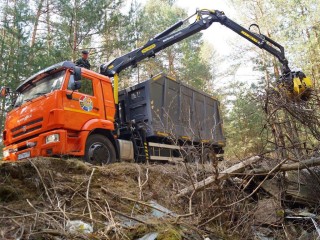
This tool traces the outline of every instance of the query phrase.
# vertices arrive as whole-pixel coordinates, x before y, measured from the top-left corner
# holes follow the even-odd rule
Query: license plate
[[[18,155],[18,160],[19,160],[30,157],[31,153],[30,155],[30,151],[28,151],[23,153],[22,153]]]

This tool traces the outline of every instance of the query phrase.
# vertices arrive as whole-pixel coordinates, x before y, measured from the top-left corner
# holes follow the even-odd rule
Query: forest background
[[[143,45],[149,39],[178,21],[188,16],[190,8],[181,1],[169,0],[49,0],[0,0],[0,85],[15,88],[20,82],[43,68],[64,60],[75,60],[80,57],[81,50],[89,50],[91,64],[94,71],[98,71],[101,64]],[[224,128],[227,139],[226,158],[237,158],[264,153],[276,149],[280,146],[293,149],[299,146],[305,150],[310,149],[317,152],[319,140],[319,127],[302,121],[294,114],[289,114],[285,111],[278,111],[271,117],[266,108],[266,96],[278,76],[279,65],[272,56],[235,35],[226,41],[228,50],[223,55],[217,42],[203,37],[203,33],[199,33],[159,53],[156,57],[143,62],[137,68],[124,71],[121,77],[121,88],[126,87],[147,79],[152,75],[164,72],[173,76],[185,83],[218,97],[223,107]],[[254,0],[250,1],[236,0],[224,1],[232,15],[225,13],[232,19],[246,27],[255,22],[260,26],[261,32],[285,46],[290,65],[294,70],[302,70],[314,80],[316,90],[320,73],[320,22],[319,18],[320,4],[319,0]],[[315,97],[311,105],[303,105],[304,110],[310,110],[316,116],[319,103]],[[0,124],[2,129],[6,110],[6,103],[1,99]],[[221,33],[229,36],[230,31],[226,28],[217,34],[216,39]],[[214,8],[215,1],[207,1],[207,8]]]

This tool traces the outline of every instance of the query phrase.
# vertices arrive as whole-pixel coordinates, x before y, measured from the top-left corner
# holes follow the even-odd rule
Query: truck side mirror
[[[73,70],[74,70],[73,73],[74,77],[74,81],[76,82],[80,80],[81,80],[81,68],[77,66],[75,66]]]
[[[73,92],[76,90],[79,90],[81,87],[81,81],[77,80],[79,81],[76,81],[72,82],[70,87],[71,87],[72,92],[71,93],[66,95],[68,99],[72,99]],[[81,74],[80,75],[81,77]],[[74,77],[75,79],[75,76]]]
[[[71,89],[72,91],[79,90],[81,87],[81,82],[80,81],[76,81],[71,84]]]
[[[7,87],[2,87],[0,91],[0,97],[4,98],[5,97],[9,95],[11,91],[11,89]]]

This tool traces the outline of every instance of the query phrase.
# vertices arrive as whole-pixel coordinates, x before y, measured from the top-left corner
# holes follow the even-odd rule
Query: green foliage
[[[159,0],[149,1],[143,6],[135,0],[131,1],[131,5],[128,14],[120,10],[124,1],[120,0],[115,1],[107,0],[68,1],[64,0],[53,1],[49,0],[26,1],[22,0],[17,0],[13,2],[3,2],[1,16],[2,22],[0,39],[1,55],[1,80],[13,88],[17,86],[19,82],[37,71],[57,62],[70,59],[75,60],[81,49],[89,49],[91,53],[90,57],[96,70],[101,63],[108,61],[144,44],[152,37],[188,15],[186,11],[174,5],[174,0]],[[171,47],[158,54],[157,58],[151,59],[140,66],[140,78],[144,80],[152,74],[156,74],[162,71],[169,73],[196,87],[208,90],[208,83],[212,81],[215,53],[211,46],[204,44],[200,33],[182,42]],[[136,72],[130,70],[123,74],[126,79],[135,78]],[[211,53],[209,62],[203,55],[202,48],[206,48],[205,52]]]
[[[1,22],[0,29],[0,82],[2,86],[8,86],[14,89],[25,79],[40,70],[53,64],[66,60],[76,60],[79,56],[82,49],[90,50],[90,59],[93,70],[97,70],[101,64],[111,60],[145,44],[149,39],[188,15],[185,10],[176,6],[174,0],[149,0],[142,6],[138,0],[131,0],[129,11],[123,11],[124,3],[130,1],[118,0],[82,0],[78,1],[58,0],[17,0],[13,1],[0,1],[0,18]],[[139,72],[129,69],[121,74],[122,86],[128,86],[137,82],[137,74],[140,80],[146,80],[152,74],[156,74],[163,71],[177,77],[194,86],[209,91],[213,76],[213,70],[215,53],[211,46],[204,44],[200,33],[190,38],[165,50],[154,59],[150,59],[139,66]],[[211,53],[209,61],[203,54],[204,47],[206,53]],[[0,125],[2,125],[4,111],[0,113]],[[2,108],[7,104],[3,101]]]
[[[249,89],[242,83],[237,83],[237,82],[229,86],[230,93],[228,94],[234,97],[228,102],[232,106],[230,110],[225,110],[225,116],[224,123],[226,136],[228,141],[228,145],[226,149],[226,158],[231,158],[235,157],[240,159],[253,154],[262,153],[266,145],[266,135],[264,129],[265,123],[265,115],[261,103],[255,99],[256,90]]]
[[[214,68],[216,64],[214,61],[217,59],[216,54],[212,46],[207,43],[199,42],[198,36],[194,36],[195,39],[191,39],[182,43],[182,51],[184,55],[181,61],[181,65],[180,78],[185,81],[189,84],[197,88],[208,92],[212,91],[212,85],[214,77]]]
[[[267,151],[270,146],[276,149],[282,144],[282,147],[304,142],[305,146],[314,144],[312,133],[308,126],[303,124],[289,114],[286,109],[277,108],[270,110],[267,116],[264,111],[266,98],[257,95],[257,90],[262,90],[267,89],[272,91],[276,79],[280,70],[280,65],[273,56],[263,51],[257,50],[254,55],[250,55],[250,59],[254,66],[254,70],[261,74],[262,78],[257,80],[256,86],[237,86],[236,88],[240,94],[231,94],[236,96],[230,104],[229,109],[226,114],[226,131],[228,135],[228,143],[227,154],[235,156],[242,156],[250,154],[259,154],[262,150]],[[320,74],[320,64],[319,37],[320,32],[319,23],[319,18],[320,2],[316,0],[275,0],[267,1],[263,0],[253,1],[230,0],[234,7],[239,13],[237,21],[242,23],[246,26],[252,23],[257,23],[260,27],[261,33],[265,34],[283,45],[292,70],[302,70],[308,75],[312,77],[318,86]],[[239,63],[247,62],[248,60],[243,56],[239,57],[233,54],[229,57]],[[249,52],[255,52],[256,46],[245,47],[239,46],[238,51]],[[293,114],[296,111],[310,108],[315,110],[314,115],[316,117],[318,109],[313,106],[306,103],[302,109],[293,109]],[[285,135],[287,137],[283,140],[280,138]],[[302,122],[307,123],[307,118]],[[286,108],[290,107],[290,103]]]
[[[156,58],[145,61],[139,65],[140,78],[143,80],[147,79],[150,75],[154,75],[160,72],[165,72],[197,88],[209,91],[210,85],[214,79],[213,70],[215,64],[216,54],[211,45],[205,44],[201,38],[202,34],[199,33],[186,39],[181,42],[167,48],[157,54]],[[154,36],[165,30],[180,20],[187,17],[187,12],[183,9],[173,5],[174,1],[160,0],[149,0],[143,8],[139,10],[139,15],[135,17],[131,24],[129,24],[126,30],[132,33],[131,35],[136,37],[130,39],[135,45],[137,47],[141,46]],[[204,48],[209,55],[210,59],[206,59],[202,51]]]

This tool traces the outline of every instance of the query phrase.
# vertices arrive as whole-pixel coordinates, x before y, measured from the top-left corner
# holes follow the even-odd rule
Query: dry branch
[[[177,194],[177,197],[181,197],[191,193],[194,191],[198,191],[210,186],[211,185],[216,181],[228,179],[229,175],[230,174],[242,172],[244,168],[258,161],[261,158],[258,156],[254,156],[229,168],[225,170],[220,173],[217,179],[216,176],[211,176],[203,180],[185,188],[181,190],[179,194]]]
[[[270,170],[264,178],[259,184],[250,194],[243,198],[239,200],[228,205],[226,206],[228,207],[232,206],[243,201],[247,199],[257,192],[258,190],[268,178],[269,176],[270,175],[275,172],[279,172],[277,170],[279,167],[280,166],[286,161],[287,161],[286,159],[284,160],[276,166]]]
[[[258,161],[260,158],[259,156],[255,156],[233,166],[225,170],[220,173],[217,179],[213,176],[211,176],[201,181],[196,183],[181,190],[177,197],[181,197],[203,189],[212,185],[215,181],[220,180],[224,180],[231,176],[229,174],[241,173],[245,167]],[[272,168],[259,168],[251,170],[248,174],[260,174],[258,175],[270,174],[270,172],[281,172],[299,170],[311,167],[320,166],[320,158],[313,158],[295,163],[285,164],[279,164],[276,169]]]
[[[32,166],[33,166],[37,173],[40,179],[44,189],[47,197],[50,202],[52,207],[54,206],[53,202],[49,194],[48,190],[41,174],[39,170],[36,165],[35,165],[31,159],[28,159],[28,160]]]
[[[86,198],[88,209],[90,216],[91,222],[93,218],[92,215],[91,208],[90,204],[89,197],[90,186],[93,174],[94,174],[95,168],[93,168],[91,174],[89,178],[88,185],[87,184]]]
[[[198,226],[198,227],[202,227],[211,222],[226,212],[227,211],[223,211],[221,212],[208,220],[205,222],[199,225]]]
[[[290,171],[299,170],[311,167],[319,166],[320,164],[320,158],[313,158],[306,160],[297,162],[295,163],[285,164],[279,165],[277,171],[285,172],[286,171]],[[251,171],[249,172],[256,174],[267,174],[271,171],[271,167],[270,169],[262,168],[257,168],[259,169],[254,169]]]

